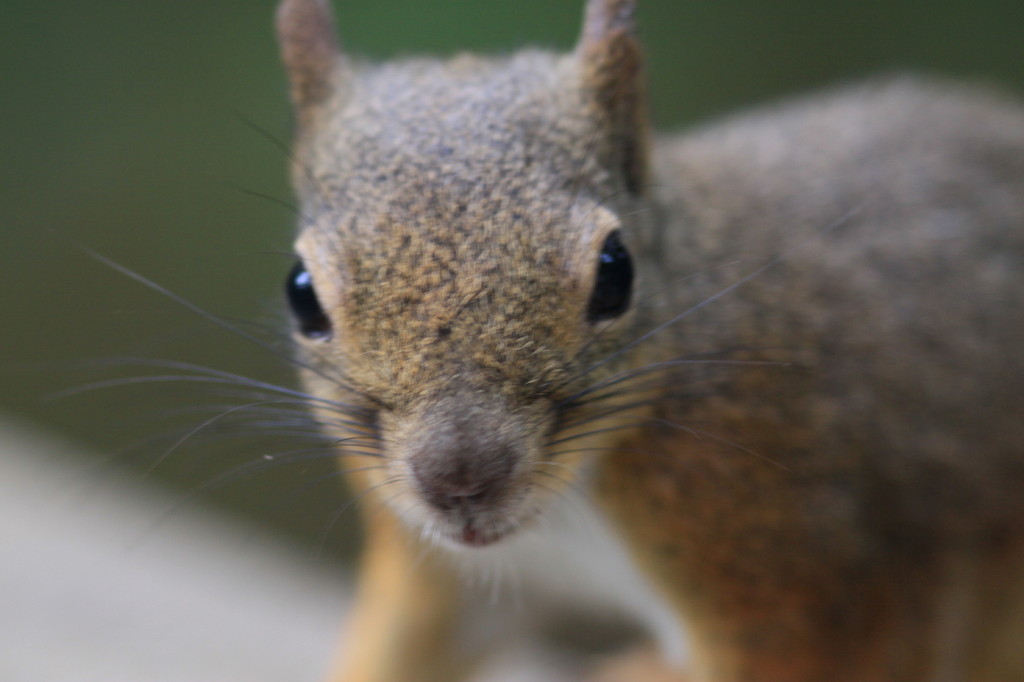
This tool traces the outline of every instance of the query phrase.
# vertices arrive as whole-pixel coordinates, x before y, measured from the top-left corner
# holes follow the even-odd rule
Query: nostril
[[[447,481],[441,486],[450,497],[469,501],[473,501],[474,498],[478,499],[485,496],[487,490],[490,486],[489,482],[476,480],[471,482],[463,481],[456,482],[454,481]]]
[[[489,488],[485,487],[471,492],[449,493],[447,496],[448,500],[449,507],[464,507],[468,505],[477,506],[488,502],[491,497]]]
[[[448,499],[450,506],[478,505],[486,502],[490,499],[493,486],[485,483],[477,483],[470,487],[463,487],[456,489],[451,489],[444,494]]]
[[[443,511],[451,511],[459,509],[464,509],[468,506],[479,506],[487,504],[497,497],[501,486],[499,480],[489,480],[468,482],[444,477],[418,477],[418,486],[425,500],[433,506]]]

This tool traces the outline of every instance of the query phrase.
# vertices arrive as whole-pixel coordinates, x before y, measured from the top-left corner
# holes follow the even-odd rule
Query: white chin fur
[[[500,539],[484,546],[470,546],[438,528],[433,528],[434,543],[449,552],[454,566],[471,586],[488,586],[493,603],[505,597],[529,594],[547,602],[602,609],[625,615],[645,627],[658,644],[667,663],[681,667],[688,657],[683,626],[661,596],[637,568],[628,550],[599,510],[577,493],[566,492],[546,501],[542,512],[518,528],[512,528]]]

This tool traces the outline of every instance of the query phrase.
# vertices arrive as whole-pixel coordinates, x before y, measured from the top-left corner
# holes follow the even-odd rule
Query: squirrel
[[[362,63],[341,51],[327,0],[281,0],[275,22],[296,119],[292,175],[299,203],[298,262],[286,280],[301,378],[358,499],[367,537],[338,682],[427,682],[466,679],[482,655],[485,627],[468,626],[467,573],[487,559],[571,591],[594,578],[593,595],[636,614],[659,652],[649,677],[707,682],[1024,681],[1024,106],[989,88],[914,77],[884,78],[770,106],[683,134],[663,136],[650,131],[634,0],[587,0],[579,42],[565,55],[530,48],[501,58],[469,55]],[[593,542],[559,536],[577,515],[593,525]],[[530,538],[548,534],[546,549],[531,551]],[[547,567],[559,549],[571,568]]]

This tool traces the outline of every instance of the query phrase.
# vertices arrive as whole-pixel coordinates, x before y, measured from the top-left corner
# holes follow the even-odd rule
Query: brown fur
[[[905,79],[880,81],[755,112],[685,136],[648,139],[639,48],[632,34],[633,2],[591,0],[579,46],[566,57],[528,50],[500,60],[473,56],[360,65],[337,53],[326,7],[315,0],[284,0],[278,26],[299,118],[294,176],[304,215],[297,245],[333,327],[331,338],[302,341],[310,392],[338,404],[319,410],[327,429],[359,440],[344,462],[369,469],[352,477],[355,489],[371,491],[363,506],[370,533],[349,655],[337,678],[344,681],[454,680],[461,656],[450,645],[459,611],[458,579],[420,536],[498,543],[541,517],[553,497],[587,484],[649,576],[693,633],[695,681],[1024,680],[1024,295],[1024,109],[984,90]],[[634,305],[622,318],[594,325],[584,319],[602,243],[612,229],[621,229],[638,271]],[[332,427],[339,411],[363,426]]]

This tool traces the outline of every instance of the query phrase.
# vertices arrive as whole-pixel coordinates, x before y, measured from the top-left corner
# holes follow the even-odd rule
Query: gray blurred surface
[[[162,523],[163,514],[175,505],[171,497],[132,481],[85,471],[68,457],[68,446],[7,423],[0,423],[0,680],[7,682],[248,682],[322,679],[333,652],[347,601],[343,571],[317,563],[264,532],[193,509],[183,509]]]

